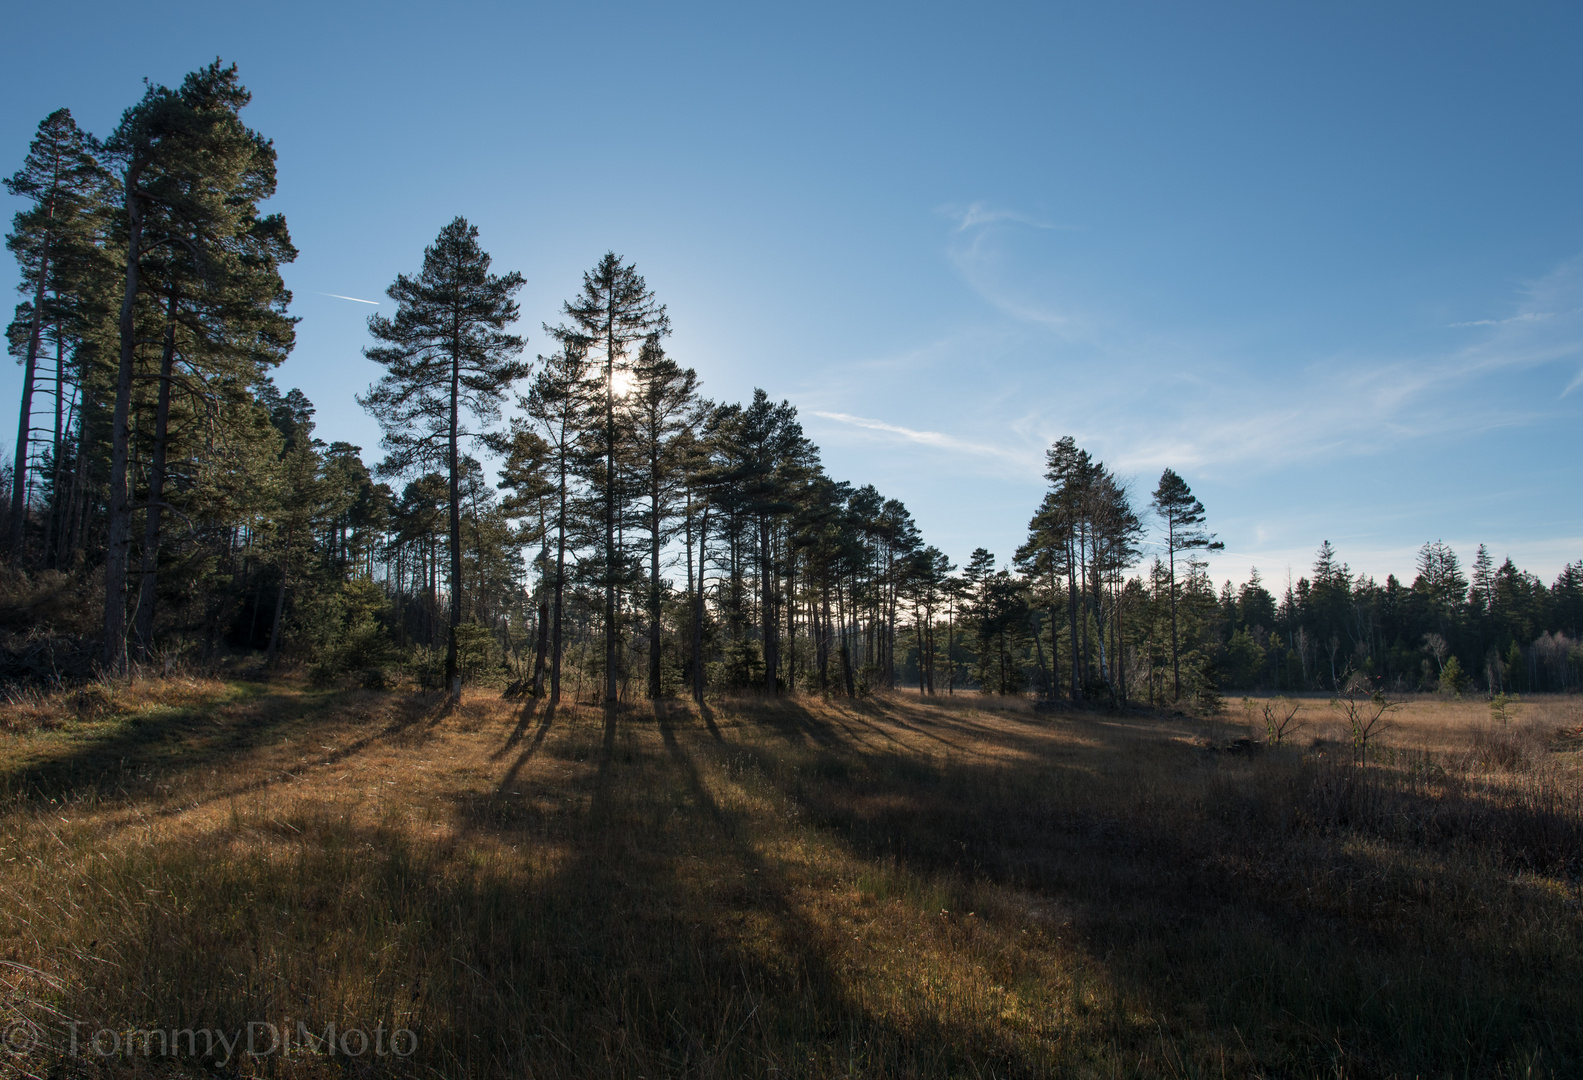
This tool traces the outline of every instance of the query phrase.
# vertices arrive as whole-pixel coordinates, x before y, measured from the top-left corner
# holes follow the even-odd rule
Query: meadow
[[[506,700],[480,690],[452,709],[436,694],[174,676],[12,698],[0,710],[0,1073],[21,1076],[180,1075],[534,1077],[1567,1077],[1583,1072],[1583,700],[1535,697],[1497,720],[1486,702],[1422,697],[1388,714],[1360,753],[1339,709],[1323,698],[1305,698],[1278,746],[1268,744],[1264,699],[1229,700],[1218,718],[1161,710],[1036,710],[1029,700],[898,692],[861,700],[728,698],[604,709]],[[270,1054],[192,1052],[177,1031],[245,1032],[251,1021],[287,1035]]]

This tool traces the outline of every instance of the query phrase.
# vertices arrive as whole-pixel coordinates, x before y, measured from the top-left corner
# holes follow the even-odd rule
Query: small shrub
[[[1293,703],[1283,697],[1277,697],[1274,701],[1265,703],[1262,708],[1263,718],[1267,741],[1271,745],[1280,745],[1285,737],[1295,730],[1295,716],[1301,707],[1301,703]]]
[[[1490,700],[1491,720],[1503,726],[1515,717],[1520,707],[1520,698],[1516,695],[1509,695],[1502,691]]]
[[[1401,708],[1401,703],[1390,701],[1378,690],[1365,697],[1363,692],[1364,688],[1350,682],[1347,689],[1332,700],[1332,705],[1342,710],[1348,726],[1355,760],[1360,763],[1366,761],[1368,748],[1389,726],[1388,716]]]

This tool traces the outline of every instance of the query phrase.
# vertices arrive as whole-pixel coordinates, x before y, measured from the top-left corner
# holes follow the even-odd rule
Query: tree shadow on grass
[[[62,751],[28,760],[0,777],[0,790],[23,802],[125,799],[146,792],[151,786],[178,794],[189,776],[206,773],[224,774],[231,764],[286,738],[305,736],[329,724],[345,725],[349,719],[326,701],[355,700],[361,691],[311,695],[272,694],[259,685],[238,698],[122,717],[100,724],[100,732],[67,743]],[[402,737],[417,729],[432,730],[435,721],[433,704],[420,697],[397,698],[397,716],[374,731],[311,757],[313,767],[333,766],[381,741]],[[267,787],[300,771],[294,767],[237,785],[225,786],[196,800],[186,799],[177,810]],[[227,714],[231,705],[243,707]]]
[[[579,716],[558,730],[599,766],[587,780],[588,803],[546,808],[532,798],[457,801],[456,811],[467,835],[534,839],[571,855],[522,903],[539,914],[536,947],[556,959],[555,971],[532,977],[541,994],[520,1040],[526,1059],[511,1055],[511,1068],[532,1067],[533,1075],[692,1076],[1047,1076],[1048,1060],[986,1022],[965,1016],[933,1015],[902,1026],[855,995],[849,974],[832,961],[847,945],[835,928],[810,920],[778,862],[764,857],[750,812],[720,803],[692,746],[708,730],[690,725],[690,709],[661,701],[646,715],[637,708]],[[484,976],[483,958],[465,957]]]
[[[950,882],[976,905],[989,905],[989,889],[1020,892],[1029,911],[1065,911],[1066,928],[1091,956],[1105,956],[1123,996],[1162,1020],[1162,1044],[1175,1035],[1273,1069],[1413,1075],[1445,1071],[1494,1076],[1530,1063],[1583,1060],[1583,1036],[1563,1018],[1583,1007],[1583,993],[1557,973],[1583,960],[1583,931],[1557,942],[1554,903],[1543,884],[1512,875],[1544,863],[1553,874],[1578,835],[1578,820],[1544,807],[1482,807],[1459,814],[1440,789],[1383,786],[1382,775],[1288,755],[1226,759],[1169,740],[1146,724],[1096,721],[1081,725],[1082,754],[1011,716],[998,726],[1011,757],[939,756],[926,744],[874,753],[855,743],[825,751],[794,769],[777,763],[783,752],[760,752],[762,770],[815,824],[861,858],[898,866],[921,879]],[[1483,842],[1507,870],[1467,850]],[[965,718],[960,725],[982,739],[991,728]],[[1493,907],[1458,901],[1472,887]]]

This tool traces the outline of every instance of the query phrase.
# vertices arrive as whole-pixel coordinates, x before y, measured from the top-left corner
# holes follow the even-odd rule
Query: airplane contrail
[[[335,298],[343,299],[360,303],[369,304],[379,307],[379,302],[365,300],[340,294],[335,294],[324,292],[318,292],[318,295],[322,295]]]

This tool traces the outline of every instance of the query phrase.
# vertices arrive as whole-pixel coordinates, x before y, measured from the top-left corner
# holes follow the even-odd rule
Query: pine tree
[[[1178,593],[1175,564],[1175,554],[1200,550],[1223,550],[1224,545],[1203,529],[1206,516],[1202,503],[1194,497],[1187,483],[1168,467],[1163,472],[1151,504],[1166,524],[1168,583],[1170,591],[1172,665],[1174,700],[1180,700],[1181,692],[1178,616]]]
[[[647,583],[648,659],[648,693],[652,700],[661,694],[661,651],[662,581],[660,575],[661,550],[674,533],[677,496],[684,480],[679,439],[698,418],[698,379],[693,369],[683,368],[665,354],[656,333],[646,340],[632,369],[632,385],[627,404],[636,466],[642,477],[646,508],[644,526],[648,534],[649,579]]]
[[[210,183],[231,193],[224,209],[211,212],[202,231],[149,252],[142,274],[144,291],[159,298],[164,323],[157,379],[139,585],[132,634],[145,656],[152,654],[163,512],[170,500],[167,484],[173,466],[189,464],[170,453],[184,433],[190,446],[192,433],[223,397],[242,393],[287,356],[293,347],[295,320],[285,313],[291,297],[280,276],[280,267],[297,257],[282,216],[259,214],[257,205],[275,192],[275,151],[267,141],[256,138],[230,140],[226,160],[209,162]],[[172,408],[179,390],[187,432],[174,431]],[[202,454],[201,443],[190,452]]]
[[[365,348],[365,355],[388,370],[360,401],[381,423],[387,457],[381,470],[393,475],[435,465],[447,471],[449,486],[450,615],[444,675],[446,690],[455,699],[461,694],[457,662],[457,631],[462,619],[461,483],[463,468],[459,441],[483,433],[463,427],[464,411],[484,425],[498,419],[502,400],[510,385],[529,374],[532,365],[517,360],[524,339],[505,331],[519,313],[514,295],[524,283],[520,274],[490,275],[490,256],[478,246],[478,229],[459,216],[442,229],[435,242],[425,249],[423,268],[417,276],[398,275],[386,294],[399,305],[394,319],[375,313],[368,322],[370,333],[382,344]]]
[[[729,480],[742,494],[741,511],[755,522],[758,560],[760,633],[763,652],[763,688],[766,694],[776,695],[779,685],[778,572],[773,544],[774,520],[797,509],[783,472],[806,446],[795,408],[785,401],[776,406],[762,389],[755,389],[752,403],[739,411],[726,443],[730,466]],[[877,492],[874,498],[876,512],[879,504]]]
[[[667,336],[670,328],[665,306],[659,303],[633,265],[624,263],[612,252],[607,252],[592,270],[584,274],[582,292],[562,306],[570,324],[545,329],[565,346],[596,351],[601,368],[590,426],[594,453],[588,474],[601,505],[603,534],[598,563],[604,598],[605,668],[605,703],[613,706],[618,697],[619,646],[617,591],[625,582],[625,555],[618,545],[618,519],[626,504],[617,459],[620,439],[618,402],[621,395],[618,379],[627,371],[629,349],[639,341]]]
[[[31,295],[31,300],[19,305],[11,339],[25,365],[11,498],[10,549],[20,556],[28,508],[26,504],[37,363],[46,329],[52,329],[57,349],[54,391],[57,419],[61,412],[63,377],[61,359],[66,331],[62,324],[72,317],[73,271],[81,272],[84,252],[94,247],[113,183],[97,159],[98,147],[93,138],[78,128],[68,109],[58,109],[42,121],[20,170],[3,182],[7,192],[32,204],[15,215],[6,245],[18,259],[21,271],[20,290]],[[58,470],[61,451],[58,419],[53,458]]]
[[[552,595],[550,654],[550,706],[559,703],[564,642],[564,623],[566,571],[572,508],[572,485],[582,452],[579,426],[586,415],[589,401],[589,363],[583,341],[571,338],[562,342],[562,348],[550,357],[539,356],[540,367],[527,396],[518,402],[538,428],[548,447],[548,481],[553,487],[552,519],[556,535],[554,561],[550,580]]]
[[[273,152],[266,140],[241,123],[238,114],[251,98],[238,80],[235,66],[223,67],[219,61],[186,77],[178,91],[151,85],[139,103],[126,111],[106,145],[107,156],[120,168],[122,200],[117,228],[126,255],[119,324],[119,353],[113,402],[105,588],[104,649],[107,669],[123,671],[127,661],[126,602],[134,507],[128,473],[134,381],[141,343],[146,340],[148,288],[142,274],[150,258],[170,258],[178,250],[204,272],[222,257],[223,248],[257,223],[256,203],[273,189]]]
[[[490,440],[491,449],[503,456],[498,487],[511,493],[501,506],[502,512],[513,518],[527,518],[529,522],[518,535],[518,542],[525,544],[539,543],[541,548],[537,561],[539,573],[536,644],[530,684],[533,696],[541,696],[548,658],[550,598],[547,591],[549,583],[549,546],[556,485],[553,478],[554,454],[550,444],[536,432],[531,417],[512,418],[509,436]]]

